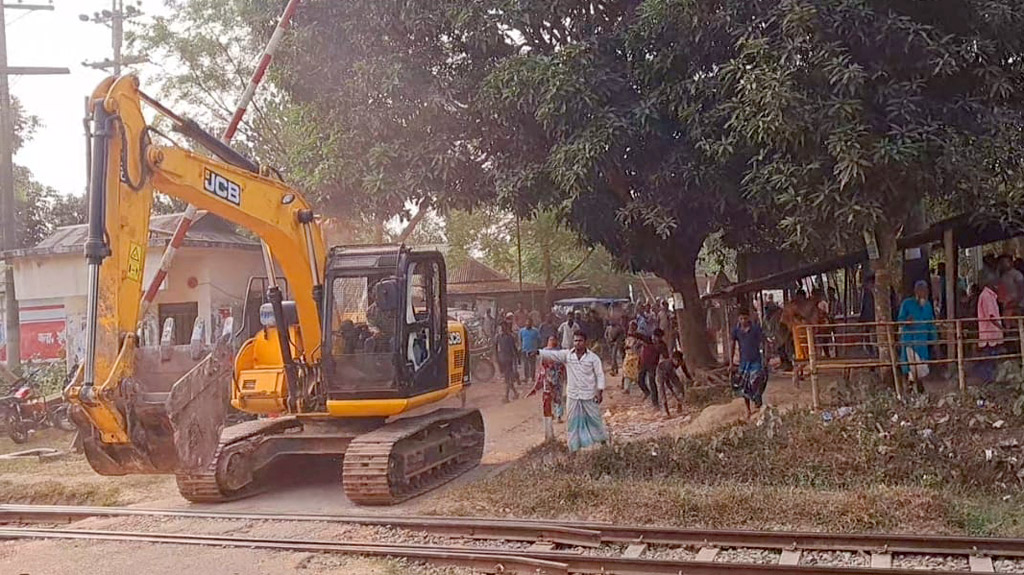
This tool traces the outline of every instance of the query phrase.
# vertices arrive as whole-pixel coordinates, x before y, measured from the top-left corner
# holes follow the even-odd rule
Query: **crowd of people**
[[[552,438],[554,422],[566,422],[569,447],[574,451],[608,439],[600,408],[605,388],[604,364],[608,363],[612,376],[622,373],[622,389],[625,394],[639,391],[652,407],[671,415],[669,399],[675,399],[678,409],[682,410],[684,385],[693,378],[674,342],[677,329],[675,318],[667,300],[608,308],[574,310],[561,317],[553,313],[542,314],[536,310],[528,310],[520,303],[511,311],[500,310],[496,317],[486,310],[481,322],[484,337],[493,340],[494,358],[505,387],[503,401],[508,402],[519,398],[523,389],[529,388],[528,395],[541,393],[546,435]]]
[[[546,435],[553,438],[555,423],[567,422],[568,445],[572,451],[609,440],[600,409],[605,389],[605,365],[613,376],[621,374],[621,392],[627,394],[639,393],[653,408],[671,416],[671,399],[682,411],[684,388],[694,379],[677,344],[677,323],[668,301],[660,301],[605,308],[574,310],[564,316],[527,309],[520,303],[512,311],[485,312],[480,323],[484,338],[492,342],[494,357],[504,383],[506,402],[520,398],[522,390],[530,396],[541,393]],[[794,290],[784,303],[776,301],[772,293],[754,301],[753,309],[741,306],[736,323],[728,328],[728,345],[725,352],[734,389],[744,397],[749,415],[753,407],[761,408],[769,374],[769,361],[777,357],[780,370],[793,370],[799,346],[811,345],[793,336],[802,324],[835,325],[839,318],[864,324],[876,322],[874,277],[868,273],[862,284],[859,311],[851,312],[834,287]],[[965,328],[972,354],[981,357],[974,371],[986,383],[995,377],[995,359],[1020,347],[1007,333],[1005,318],[1024,315],[1024,261],[1005,255],[985,257],[978,283],[968,289],[959,281],[955,304],[958,317],[976,317],[977,323]],[[900,364],[907,379],[918,386],[929,373],[929,362],[938,351],[939,331],[936,320],[946,316],[945,265],[938,265],[930,281],[915,281],[912,292],[901,301],[890,288],[892,320],[898,323]],[[826,330],[815,335],[826,343],[814,342],[820,358],[833,358],[851,348],[837,345],[837,334]],[[864,328],[861,349],[877,353],[877,343],[873,330]]]
[[[977,324],[970,331],[969,336],[976,336],[978,353],[983,359],[976,364],[975,375],[984,382],[992,382],[996,375],[996,357],[1008,353],[1018,353],[1020,343],[1007,336],[1006,331],[1017,326],[1007,325],[1005,318],[1024,316],[1024,260],[1005,255],[997,256],[991,255],[984,258],[978,284],[971,286],[965,299],[970,311],[976,312]]]
[[[939,263],[932,271],[930,279],[912,282],[910,293],[900,300],[894,288],[890,287],[891,321],[897,322],[898,340],[897,352],[901,370],[909,383],[922,390],[922,381],[932,373],[933,360],[942,358],[944,352],[939,340],[953,341],[952,326],[943,326],[939,320],[945,319],[951,304],[957,318],[977,320],[963,323],[962,339],[968,343],[964,349],[965,355],[974,360],[974,368],[969,372],[983,382],[991,382],[995,377],[997,361],[993,358],[1019,352],[1019,345],[1008,331],[1017,325],[1008,325],[1005,318],[1024,316],[1024,260],[1005,255],[986,255],[976,283],[967,288],[967,282],[959,277],[955,283],[955,301],[947,302],[945,263]],[[859,309],[851,317],[833,289],[814,289],[809,296],[803,289],[797,289],[784,305],[778,305],[770,294],[759,310],[766,340],[773,342],[772,354],[777,355],[782,369],[791,370],[798,342],[793,333],[797,326],[807,324],[834,325],[842,314],[847,320],[864,324],[876,323],[876,285],[874,276],[868,273],[862,283]],[[856,354],[858,350],[877,356],[878,341],[872,328],[864,327],[859,330],[862,345],[854,347],[827,344],[830,332],[817,331],[816,350],[821,358],[837,357],[839,353]]]
[[[966,282],[959,277],[954,284],[956,297],[953,310],[957,318],[977,320],[963,323],[963,339],[968,342],[964,349],[965,355],[977,359],[970,373],[984,383],[993,382],[996,374],[996,357],[1006,354],[1019,352],[1019,344],[1006,334],[1007,330],[1016,327],[1006,324],[1005,318],[1024,316],[1024,260],[1007,255],[991,255],[984,256],[977,282],[966,289]],[[942,356],[942,346],[938,345],[943,326],[936,321],[947,317],[946,266],[941,262],[934,270],[930,281],[919,280],[914,283],[912,293],[897,304],[895,290],[891,290],[890,296],[893,300],[893,320],[899,322],[899,357],[903,373],[911,384],[921,390],[921,381],[931,373],[929,362]],[[865,284],[860,317],[861,321],[875,321],[873,278],[869,277]],[[944,340],[953,342],[954,334],[947,333]]]

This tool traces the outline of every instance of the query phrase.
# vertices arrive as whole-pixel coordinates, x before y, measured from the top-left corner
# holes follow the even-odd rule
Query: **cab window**
[[[411,264],[408,269],[407,284],[407,300],[405,318],[408,327],[407,358],[415,370],[419,370],[432,357],[440,351],[440,339],[443,333],[441,326],[441,308],[439,274],[439,267],[436,262],[420,261]]]

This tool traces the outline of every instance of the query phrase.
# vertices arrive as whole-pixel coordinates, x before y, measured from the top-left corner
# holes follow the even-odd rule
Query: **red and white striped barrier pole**
[[[224,143],[229,143],[235,134],[242,119],[269,67],[296,10],[301,0],[289,0],[287,5],[276,27],[228,125],[220,137]],[[190,204],[178,222],[173,235],[162,256],[158,270],[148,286],[141,302],[140,319],[144,318],[168,273],[178,250],[197,215],[198,211],[196,207]],[[268,274],[273,276],[273,270],[268,270]]]

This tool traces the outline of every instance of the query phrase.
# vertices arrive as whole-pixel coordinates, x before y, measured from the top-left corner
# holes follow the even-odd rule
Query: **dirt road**
[[[354,575],[382,575],[412,573],[434,575],[458,573],[384,560],[330,557],[299,553],[115,543],[61,542],[0,542],[0,573],[35,575],[69,575],[100,564],[104,575],[135,575],[143,564],[147,575],[174,575],[185,572],[219,575],[306,573],[313,575],[342,572]],[[501,385],[493,383],[473,387],[467,394],[467,405],[481,408],[488,431],[483,465],[438,490],[412,501],[387,509],[387,513],[415,513],[432,506],[436,498],[468,483],[493,474],[544,440],[539,397],[527,398],[506,404],[501,402]],[[626,437],[652,433],[697,433],[747,418],[742,400],[737,399],[693,413],[675,413],[669,419],[642,400],[637,393],[623,395],[617,378],[609,377],[607,399],[604,407],[612,433]],[[230,511],[317,513],[367,513],[367,509],[352,504],[343,496],[338,465],[310,465],[277,482],[270,492],[240,501],[210,507]],[[177,496],[170,478],[115,478],[140,508],[207,507],[188,503]],[[786,378],[773,378],[767,393],[768,404],[782,408],[809,402],[806,389],[793,389]],[[114,479],[102,478],[81,469],[82,462],[69,461],[49,470],[68,473],[60,482],[88,482],[99,487]],[[275,523],[268,525],[222,528],[242,532],[271,529],[267,536],[313,538],[323,534]],[[93,528],[131,529],[122,519],[89,522]],[[28,461],[21,470],[34,478],[40,472]],[[564,425],[556,425],[556,433],[564,439]],[[448,406],[460,406],[458,398],[447,401]],[[0,480],[22,473],[0,473]],[[33,464],[44,469],[52,464]]]
[[[394,575],[410,573],[437,575],[458,573],[451,570],[437,570],[390,560],[334,557],[297,553],[116,543],[58,542],[0,542],[0,573],[22,575],[69,575],[101,565],[103,575],[136,575],[145,566],[146,575],[177,575],[182,572],[209,575],[256,575],[344,573],[354,575]],[[151,508],[210,507],[228,511],[319,513],[368,513],[367,508],[355,506],[345,498],[341,485],[339,465],[312,464],[277,481],[271,491],[248,499],[214,506],[193,505],[181,499],[173,488],[173,479],[148,477],[104,478],[92,474],[83,461],[71,460],[46,464],[26,461],[0,476],[0,480],[44,482],[57,488],[62,483],[100,488],[113,481],[128,491],[111,492],[112,499],[127,493],[138,506]],[[491,474],[544,440],[539,397],[523,399],[506,404],[501,402],[502,391],[498,382],[474,386],[468,391],[466,405],[480,408],[484,415],[487,437],[483,465],[429,495],[387,509],[387,513],[415,513],[436,494]],[[267,534],[277,537],[316,537],[317,533],[299,532],[295,527]],[[110,529],[131,528],[118,520],[92,523],[92,527]],[[459,407],[461,400],[454,398],[444,403],[450,407]],[[61,438],[47,437],[51,443],[61,444]]]

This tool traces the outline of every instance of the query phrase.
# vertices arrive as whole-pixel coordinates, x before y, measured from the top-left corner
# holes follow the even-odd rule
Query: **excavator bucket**
[[[213,460],[229,406],[229,391],[232,380],[233,354],[230,344],[223,339],[197,363],[195,359],[195,349],[188,346],[175,346],[171,350],[153,347],[136,349],[136,367],[133,375],[122,383],[123,398],[119,406],[126,419],[130,441],[126,443],[104,443],[81,411],[73,414],[82,434],[82,448],[94,470],[103,475],[188,473],[206,468]]]

